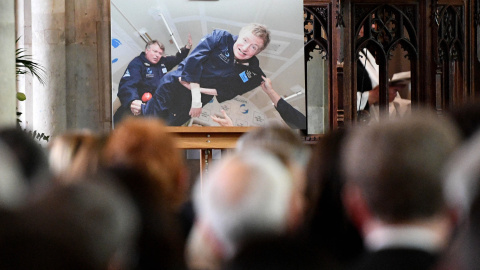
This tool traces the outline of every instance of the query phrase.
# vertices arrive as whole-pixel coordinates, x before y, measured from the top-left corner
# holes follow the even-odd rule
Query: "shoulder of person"
[[[146,58],[145,58],[140,55],[132,59],[128,65],[128,68],[142,67],[143,66],[145,61],[146,61]]]
[[[136,63],[134,64],[141,63],[143,65],[144,62],[148,62],[147,58],[146,60],[145,52],[142,52],[142,53],[133,59],[130,63]]]
[[[249,67],[254,69],[258,69],[260,68],[259,59],[255,56],[251,57],[248,61],[249,65]]]
[[[226,30],[220,29],[214,29],[212,33],[212,35],[219,36],[232,36],[232,34]]]
[[[226,41],[229,40],[233,41],[236,39],[234,35],[233,35],[229,32],[225,30],[217,29],[215,29],[211,34],[214,39],[218,41],[222,40]]]

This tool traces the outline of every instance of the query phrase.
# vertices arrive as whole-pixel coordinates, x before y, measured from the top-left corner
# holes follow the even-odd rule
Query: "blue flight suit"
[[[189,112],[191,107],[192,95],[190,90],[186,88],[179,82],[178,78],[181,77],[183,81],[199,83],[202,88],[213,88],[217,90],[217,99],[219,103],[232,99],[237,95],[241,95],[259,86],[263,80],[261,76],[265,76],[263,72],[260,68],[258,58],[254,56],[247,61],[248,65],[240,64],[235,62],[233,50],[233,46],[238,37],[233,35],[226,31],[222,30],[214,30],[212,33],[204,37],[201,41],[185,60],[181,62],[176,70],[171,72],[164,76],[161,81],[151,100],[142,106],[142,113],[145,115],[155,116],[164,119],[168,125],[175,126],[182,125],[190,119]],[[213,96],[201,93],[201,97],[202,107],[212,100]]]
[[[122,78],[121,78],[117,95],[121,102],[121,106],[114,115],[114,122],[117,123],[126,115],[132,115],[130,108],[131,101],[140,100],[144,93],[147,92],[154,93],[160,83],[162,77],[173,68],[186,58],[190,50],[184,47],[174,56],[163,56],[157,64],[152,64],[145,56],[145,52],[143,52],[132,60],[129,64]]]

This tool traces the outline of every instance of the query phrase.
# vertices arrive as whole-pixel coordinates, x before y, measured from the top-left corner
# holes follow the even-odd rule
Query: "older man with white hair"
[[[215,168],[211,170],[202,184],[198,182],[194,191],[194,202],[197,214],[197,220],[192,230],[187,247],[187,258],[189,266],[193,269],[217,269],[222,262],[234,256],[236,252],[243,243],[255,237],[266,235],[280,235],[289,231],[294,225],[296,217],[300,212],[298,200],[302,200],[295,191],[291,173],[276,157],[268,153],[256,151],[248,151],[234,154],[221,160]]]

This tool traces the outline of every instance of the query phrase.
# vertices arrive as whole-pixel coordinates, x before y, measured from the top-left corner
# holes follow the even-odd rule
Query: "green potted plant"
[[[44,67],[40,64],[34,61],[31,55],[26,54],[26,50],[23,48],[17,48],[16,51],[16,72],[17,76],[19,75],[30,74],[34,77],[44,86],[46,82],[46,71]],[[48,142],[50,136],[46,135],[35,130],[33,132],[25,130],[27,132],[32,135],[35,139],[39,140],[44,140]],[[16,97],[20,101],[26,100],[26,95],[23,93],[17,91]],[[19,128],[21,120],[17,118],[17,124]],[[17,117],[21,116],[22,113],[17,111]],[[15,41],[18,42],[19,38]]]

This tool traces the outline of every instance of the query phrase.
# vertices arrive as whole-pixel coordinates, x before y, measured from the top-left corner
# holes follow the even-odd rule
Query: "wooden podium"
[[[200,149],[200,177],[203,178],[203,173],[208,171],[208,167],[212,160],[212,149],[228,149],[235,148],[238,138],[247,132],[256,128],[254,127],[167,127],[167,130],[176,137],[177,145],[181,149]]]

